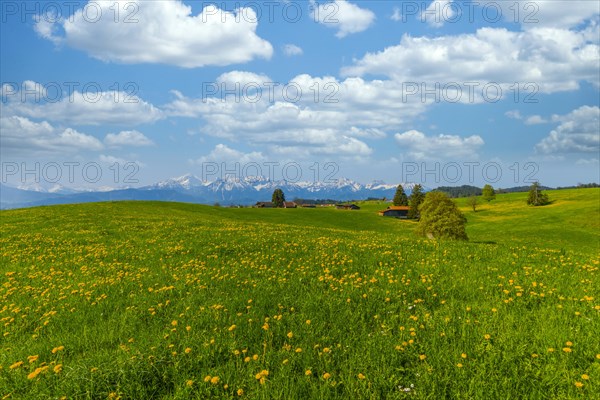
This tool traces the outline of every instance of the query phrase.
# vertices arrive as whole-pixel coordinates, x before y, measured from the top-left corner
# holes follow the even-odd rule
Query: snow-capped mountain
[[[220,203],[224,205],[233,204],[249,205],[261,201],[269,201],[274,190],[278,188],[283,190],[287,199],[292,200],[296,198],[316,200],[321,199],[329,199],[340,201],[357,200],[371,198],[392,198],[398,184],[387,184],[381,181],[374,181],[365,185],[346,178],[342,178],[328,182],[273,180],[260,176],[251,176],[240,178],[229,176],[211,181],[205,181],[191,174],[187,174],[180,177],[168,179],[151,185],[138,188],[120,188],[98,187],[94,189],[84,188],[69,188],[58,185],[44,188],[40,185],[26,186],[19,188],[3,185],[0,194],[0,208],[12,208],[42,205],[100,201],[133,200],[156,200],[188,202],[206,204]],[[411,194],[414,184],[408,183],[403,185],[407,194]]]

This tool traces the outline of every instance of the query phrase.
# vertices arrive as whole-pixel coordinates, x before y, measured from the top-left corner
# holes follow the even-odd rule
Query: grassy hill
[[[524,193],[505,194],[471,212],[464,199],[457,200],[468,219],[469,243],[427,241],[413,236],[414,222],[379,217],[375,212],[388,204],[363,202],[359,212],[330,209],[233,209],[174,203],[131,202],[57,206],[0,212],[0,320],[4,326],[0,352],[0,396],[11,398],[198,398],[306,399],[311,398],[367,399],[384,398],[592,398],[600,396],[600,314],[599,254],[600,189],[548,191],[553,204],[538,208],[527,207]]]

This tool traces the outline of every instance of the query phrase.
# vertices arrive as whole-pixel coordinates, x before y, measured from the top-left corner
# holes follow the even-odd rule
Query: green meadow
[[[359,212],[330,209],[236,209],[176,203],[122,202],[43,207],[0,212],[0,398],[5,399],[457,399],[600,399],[600,189],[548,190],[552,205],[531,208],[525,204],[527,193],[503,194],[488,204],[480,199],[475,213],[463,198],[456,200],[467,219],[468,242],[431,241],[414,236],[415,222],[377,216],[388,204],[362,201]]]

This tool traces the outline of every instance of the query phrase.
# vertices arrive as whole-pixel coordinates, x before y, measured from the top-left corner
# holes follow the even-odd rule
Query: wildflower
[[[187,386],[192,386],[194,382],[193,380],[187,380],[186,383]]]
[[[462,368],[463,366],[463,364],[462,363],[458,363],[455,365],[459,368]]]
[[[575,385],[577,388],[581,388],[585,385],[584,384],[578,381],[577,382],[576,380]]]
[[[62,364],[58,364],[54,366],[53,370],[55,374],[59,374],[62,370]]]
[[[215,376],[210,379],[211,384],[215,385],[219,383],[220,379],[218,376]]]
[[[491,335],[487,334],[485,334],[484,337],[485,340],[489,340],[491,337]]]
[[[230,331],[230,332],[236,329],[236,325],[234,324],[232,325],[227,329]]]
[[[466,353],[462,353],[461,356],[461,358],[466,359],[467,358],[467,354]]]
[[[19,361],[15,363],[10,366],[9,369],[15,369],[20,367],[23,363],[23,361]]]
[[[208,375],[204,378],[204,382],[208,382],[213,378],[209,375]]]
[[[581,378],[584,380],[589,380],[589,375],[585,374],[583,374],[582,376],[581,374]]]
[[[244,390],[240,388],[240,389],[237,390],[237,394],[238,396],[242,396],[244,394]]]
[[[288,364],[289,360],[288,359],[284,359],[282,363],[283,364],[285,365]]]
[[[302,348],[299,347],[295,349],[295,352],[298,353],[302,352]]]
[[[571,353],[572,351],[572,349],[568,347],[566,347],[562,349],[564,351],[562,352]]]
[[[331,351],[330,348],[325,347],[324,349],[323,347],[323,353],[329,353]]]
[[[52,353],[54,354],[60,351],[64,350],[64,346],[60,346],[56,347],[52,349]]]
[[[332,375],[328,373],[324,373],[323,375],[323,379],[328,380],[331,376]]]
[[[547,352],[553,352],[556,350],[553,348],[549,348],[548,347]]]
[[[568,341],[565,343],[567,347],[569,347],[573,346],[573,343],[570,341]]]
[[[178,325],[178,321],[177,320],[173,320],[171,323],[172,326],[176,326]]]
[[[35,356],[28,356],[28,362],[31,363],[35,362],[40,357],[37,355],[33,355]]]
[[[192,349],[188,347],[183,351],[187,354],[189,354],[192,350]]]
[[[419,354],[419,359],[422,361],[426,359],[426,355],[425,354],[421,354],[420,356]]]
[[[191,331],[191,326],[186,326],[186,331],[189,331],[187,332]]]
[[[306,324],[309,325],[311,324],[311,320],[306,320]]]
[[[244,358],[244,362],[248,362],[252,359],[251,358],[247,356],[247,357]]]
[[[252,357],[252,359],[256,361],[257,359],[258,361],[259,356],[256,354],[255,353]]]
[[[265,322],[262,327],[263,330],[268,330],[269,328],[269,324]]]
[[[312,375],[312,371],[309,369],[308,369],[305,371],[305,375],[308,376]]]
[[[365,375],[364,375],[361,373],[359,373],[357,377],[358,377],[359,380],[364,380],[366,378]]]
[[[293,333],[291,331],[287,333],[287,337],[291,339],[293,337]]]

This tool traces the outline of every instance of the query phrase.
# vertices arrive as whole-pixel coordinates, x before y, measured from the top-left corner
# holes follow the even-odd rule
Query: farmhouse
[[[408,218],[408,212],[410,208],[409,206],[391,206],[384,210],[380,211],[377,213],[381,216],[392,217],[401,218],[405,219]]]
[[[284,202],[283,204],[283,208],[297,208],[297,204],[294,202]]]
[[[336,209],[347,210],[360,210],[360,207],[354,204],[337,204],[336,207]]]

